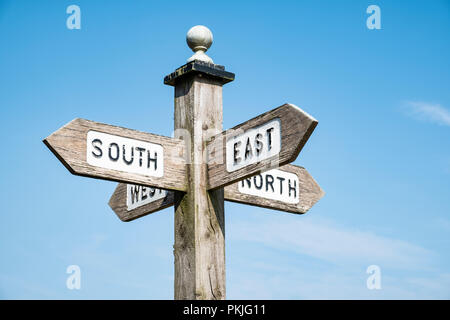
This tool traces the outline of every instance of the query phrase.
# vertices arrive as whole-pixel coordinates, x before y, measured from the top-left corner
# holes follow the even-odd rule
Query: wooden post
[[[234,79],[234,74],[225,71],[222,66],[198,60],[194,60],[181,67],[164,79],[164,83],[175,87],[175,111],[174,116],[175,134],[186,141],[187,163],[186,185],[187,192],[175,192],[175,233],[174,256],[175,271],[174,296],[176,300],[184,299],[199,300],[225,299],[225,239],[224,198],[223,187],[208,193],[207,188],[208,180],[206,158],[206,140],[214,134],[222,132],[222,85]],[[209,47],[210,43],[201,47]]]

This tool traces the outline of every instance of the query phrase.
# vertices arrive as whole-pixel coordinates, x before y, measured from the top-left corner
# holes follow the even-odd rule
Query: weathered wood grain
[[[152,134],[77,118],[67,124],[42,141],[47,145],[47,146],[72,174],[89,177],[114,181],[138,184],[171,190],[186,191],[186,169],[184,155],[184,144],[182,140]],[[164,177],[155,177],[103,168],[91,165],[86,161],[87,135],[90,130],[99,132],[161,145],[164,150]]]
[[[212,192],[207,191],[208,172],[205,160],[206,142],[211,131],[222,132],[222,81],[200,74],[190,76],[187,76],[175,83],[175,112],[174,119],[176,132],[181,129],[188,134],[185,141],[191,141],[185,148],[190,156],[187,166],[187,193],[175,192],[175,242],[174,246],[175,270],[174,296],[176,300],[214,300],[225,299],[225,233],[223,189],[218,189]]]
[[[259,196],[245,194],[239,191],[238,184],[242,182],[237,182],[224,188],[224,199],[228,201],[277,210],[298,214],[305,214],[318,201],[323,197],[325,193],[305,168],[298,166],[289,164],[277,169],[284,171],[296,174],[299,180],[299,201],[296,205],[271,199],[267,199]],[[174,192],[168,191],[167,197],[128,211],[126,204],[126,184],[119,184],[113,194],[109,203],[111,207],[117,215],[123,221],[130,221],[173,205],[174,203]]]
[[[208,189],[213,189],[225,186],[262,172],[275,168],[280,167],[295,160],[315,128],[318,122],[308,114],[296,106],[289,104],[284,105],[265,113],[223,132],[212,138],[208,145]],[[279,119],[281,124],[281,151],[275,156],[247,166],[232,172],[227,172],[226,165],[227,154],[226,141],[230,139],[238,134],[266,123],[274,119]]]

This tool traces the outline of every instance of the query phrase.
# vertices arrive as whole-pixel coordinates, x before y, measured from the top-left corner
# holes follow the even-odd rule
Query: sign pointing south
[[[292,165],[286,165],[281,168],[270,170],[235,183],[224,188],[224,200],[300,214],[305,213],[325,194],[317,183],[303,167]],[[110,206],[117,215],[123,221],[130,221],[174,205],[174,192],[161,189],[136,185],[120,183],[116,188],[109,202]]]
[[[314,130],[318,122],[308,114],[299,108],[291,104],[285,104],[279,107],[221,133],[213,138],[207,145],[208,165],[208,189],[220,188],[267,170],[279,167],[294,161]]]
[[[186,191],[185,178],[186,173],[184,156],[184,144],[182,140],[152,134],[82,119],[75,119],[52,134],[43,141],[72,174],[114,181],[147,185],[170,190]]]

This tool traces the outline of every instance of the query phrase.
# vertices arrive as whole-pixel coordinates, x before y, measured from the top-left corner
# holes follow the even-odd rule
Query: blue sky
[[[2,144],[0,197],[2,205],[0,228],[0,298],[7,299],[173,299],[173,207],[128,223],[121,222],[106,204],[117,183],[72,176],[44,145],[41,140],[75,117],[171,136],[173,127],[173,88],[163,84],[163,77],[185,63],[192,53],[184,42],[187,29],[200,23],[212,29],[215,41],[207,54],[236,75],[236,80],[224,87],[224,128],[229,128],[286,102],[297,105],[319,120],[319,124],[294,164],[304,166],[327,193],[306,215],[295,215],[249,206],[226,203],[226,237],[227,299],[384,299],[450,299],[450,3],[446,1],[200,1],[187,5],[185,1],[0,1],[0,113]],[[73,3],[81,8],[81,30],[68,30],[66,8]],[[373,3],[381,8],[381,30],[368,30],[366,8]],[[81,290],[66,289],[67,266],[78,265],[81,269]],[[369,290],[366,286],[367,266],[378,265],[381,271],[381,290]]]

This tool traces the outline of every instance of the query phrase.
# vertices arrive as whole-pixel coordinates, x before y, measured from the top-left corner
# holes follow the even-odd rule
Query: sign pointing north
[[[296,174],[276,169],[273,169],[245,179],[237,183],[239,193],[256,196],[268,199],[275,200],[286,203],[293,204],[299,203],[299,187],[300,183],[297,175]]]
[[[44,139],[44,142],[71,173],[78,175],[108,180],[152,186],[170,190],[185,191],[185,175],[184,144],[182,140],[152,134],[82,119],[75,119]]]
[[[305,213],[325,194],[317,183],[303,167],[292,165],[286,165],[281,168],[270,170],[245,179],[224,188],[224,200],[300,214]],[[110,206],[117,215],[123,221],[130,221],[135,219],[171,206],[174,204],[174,193],[170,191],[149,187],[121,183],[116,188],[109,202]]]
[[[314,204],[324,196],[324,192],[321,188],[305,168],[298,166],[289,164],[280,168],[267,171],[245,179],[224,188],[224,196],[226,200],[239,203],[300,214],[306,213]]]
[[[279,107],[243,123],[216,136],[208,144],[208,189],[220,188],[267,170],[285,165],[295,160],[312,133],[318,122],[308,114],[299,108],[291,104],[285,104]]]

